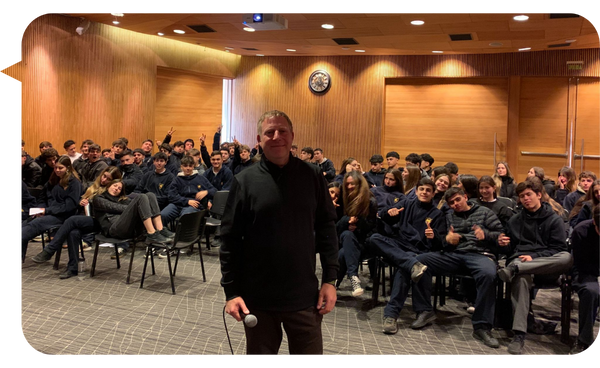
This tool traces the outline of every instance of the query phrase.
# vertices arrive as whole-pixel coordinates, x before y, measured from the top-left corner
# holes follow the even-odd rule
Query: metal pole
[[[493,149],[494,155],[494,167],[495,169],[497,165],[496,156],[497,139],[497,133],[494,133],[494,151]]]
[[[571,97],[570,92],[571,88],[571,82],[572,78],[569,78],[568,82],[567,99],[567,114],[566,135],[566,141],[567,153],[566,151],[567,159],[567,166],[571,167],[570,140],[570,102]]]
[[[581,159],[580,157],[581,163],[581,168],[580,173],[583,172],[584,166],[584,139],[582,139],[581,146]]]

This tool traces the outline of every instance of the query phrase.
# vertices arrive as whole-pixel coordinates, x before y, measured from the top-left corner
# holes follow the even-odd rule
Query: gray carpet
[[[203,244],[203,254],[207,280],[203,282],[198,253],[189,256],[182,254],[175,279],[176,295],[171,292],[166,259],[155,258],[156,275],[151,275],[149,266],[144,288],[139,288],[144,259],[142,249],[136,252],[133,265],[131,284],[125,284],[131,253],[126,253],[120,269],[116,269],[116,261],[109,258],[113,249],[101,247],[95,277],[91,278],[88,273],[65,280],[58,279],[59,271],[52,269],[54,259],[41,265],[33,263],[30,258],[42,249],[40,243],[29,244],[28,258],[22,266],[22,327],[24,336],[33,348],[45,354],[72,355],[121,355],[231,355],[223,323],[224,294],[219,284],[220,274],[217,247],[207,251]],[[395,335],[383,335],[381,327],[385,298],[380,296],[378,304],[374,306],[369,302],[371,291],[358,298],[351,297],[349,281],[345,280],[340,287],[336,309],[324,318],[323,329],[325,355],[389,355],[394,354],[417,355],[505,355],[510,338],[505,330],[494,330],[493,334],[502,341],[499,349],[488,348],[472,338],[471,320],[463,302],[449,298],[446,305],[438,310],[438,319],[431,325],[419,331],[411,330],[409,326],[414,317],[409,300],[399,319],[399,332]],[[528,335],[524,353],[543,355],[567,354],[570,347],[560,342],[560,323],[554,335]],[[535,315],[541,319],[560,322],[560,293],[556,290],[540,290],[534,305]],[[226,319],[234,354],[245,354],[245,343],[243,326],[228,315]],[[577,336],[577,297],[575,293],[570,335]],[[86,252],[86,261],[89,270],[94,252]],[[285,338],[279,354],[288,354]],[[67,256],[65,251],[61,259],[61,269],[66,265]]]

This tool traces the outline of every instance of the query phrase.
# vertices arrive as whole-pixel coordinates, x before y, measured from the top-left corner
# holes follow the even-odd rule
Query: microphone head
[[[255,327],[257,324],[257,319],[254,315],[250,314],[249,314],[245,316],[244,321],[245,325],[250,328]]]

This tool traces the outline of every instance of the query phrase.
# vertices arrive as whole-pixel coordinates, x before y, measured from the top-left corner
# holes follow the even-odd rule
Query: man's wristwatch
[[[336,285],[337,280],[335,278],[334,280],[322,283],[325,284],[329,284],[333,286],[337,286]]]

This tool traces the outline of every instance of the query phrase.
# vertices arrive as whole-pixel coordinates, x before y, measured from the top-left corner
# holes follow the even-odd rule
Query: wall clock
[[[315,93],[320,94],[327,92],[331,85],[331,80],[330,76],[326,71],[322,70],[316,70],[310,75],[308,83],[310,90]]]

